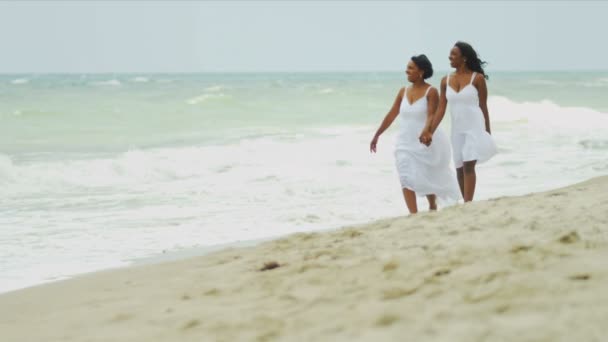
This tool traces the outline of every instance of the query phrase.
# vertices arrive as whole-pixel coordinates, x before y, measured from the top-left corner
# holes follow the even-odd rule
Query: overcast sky
[[[608,70],[608,45],[604,36],[608,31],[608,3],[601,1],[580,2],[556,1],[523,2],[479,1],[384,2],[346,1],[325,2],[231,1],[224,2],[116,1],[50,1],[4,2],[0,3],[0,72],[194,72],[217,71],[400,71],[412,54],[426,53],[439,71],[449,69],[447,56],[454,42],[461,40],[471,43],[489,64],[489,70]]]

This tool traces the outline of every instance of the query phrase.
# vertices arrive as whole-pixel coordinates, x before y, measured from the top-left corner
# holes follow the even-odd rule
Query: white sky
[[[45,1],[11,2],[2,1],[0,5],[0,72],[181,72],[236,71],[400,71],[412,54],[426,53],[439,71],[448,69],[447,55],[455,40],[465,40],[472,44],[484,59],[490,62],[490,70],[608,70],[608,46],[603,35],[608,33],[608,2],[540,1],[536,2],[466,1],[388,2],[344,1],[325,2],[231,1],[224,2],[116,1]]]

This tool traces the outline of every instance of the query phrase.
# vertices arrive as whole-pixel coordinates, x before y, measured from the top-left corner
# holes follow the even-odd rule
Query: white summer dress
[[[440,129],[435,132],[432,144],[428,147],[419,141],[419,137],[426,123],[428,108],[427,94],[432,87],[429,86],[423,97],[410,104],[407,98],[407,88],[406,86],[398,115],[400,119],[395,151],[395,160],[401,186],[415,192],[419,196],[434,194],[441,200],[450,201],[457,201],[461,196],[455,173],[450,165],[451,157],[451,151],[448,138]]]
[[[473,72],[470,83],[457,92],[449,85],[449,74],[446,80],[446,96],[450,107],[452,128],[451,133],[454,163],[456,168],[462,167],[465,161],[475,161],[482,163],[488,160],[497,153],[497,147],[492,137],[485,129],[485,123],[483,113],[479,105],[478,91],[472,83],[477,73]]]

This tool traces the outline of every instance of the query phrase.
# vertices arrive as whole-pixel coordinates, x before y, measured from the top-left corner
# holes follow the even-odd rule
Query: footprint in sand
[[[558,239],[559,242],[565,244],[570,244],[575,243],[581,240],[581,239],[579,235],[576,231],[572,231],[562,236]]]
[[[392,300],[397,299],[414,294],[426,283],[421,280],[420,282],[407,287],[397,287],[383,290],[382,295],[382,300]]]
[[[129,320],[133,318],[134,316],[133,314],[125,313],[118,313],[109,321],[114,322],[121,322]]]
[[[377,327],[378,326],[389,326],[398,321],[401,318],[397,315],[393,314],[384,314],[378,318],[376,322]]]
[[[526,252],[532,249],[534,247],[525,245],[518,245],[520,246],[516,246],[511,249],[510,252],[516,254],[522,252]]]
[[[181,330],[188,330],[193,328],[199,325],[200,325],[200,321],[196,320],[190,320],[182,326]]]
[[[327,256],[329,259],[332,255],[333,257],[334,250],[328,249],[321,249],[308,254],[304,257],[305,260],[316,259],[323,258],[321,257]]]
[[[449,269],[441,269],[433,273],[433,276],[436,277],[440,277],[446,275],[447,275],[452,271]]]
[[[504,304],[506,305],[501,305],[495,308],[495,312],[500,314],[504,313],[510,309],[509,305]]]
[[[384,264],[383,268],[383,272],[386,272],[394,270],[398,268],[399,266],[399,265],[398,261],[393,260]]]
[[[486,300],[492,297],[501,291],[503,286],[503,281],[495,281],[503,278],[508,275],[508,272],[498,272],[494,272],[487,274],[482,275],[474,280],[474,286],[472,286],[471,290],[464,295],[464,300],[470,303],[474,303]]]
[[[341,235],[345,237],[354,238],[362,235],[364,234],[360,231],[356,230],[350,230]]]
[[[203,293],[206,296],[216,296],[220,294],[220,290],[216,288],[213,288],[208,290]]]
[[[569,279],[574,280],[580,281],[581,280],[589,280],[591,277],[591,275],[587,274],[576,274],[578,275],[573,275],[569,277]]]

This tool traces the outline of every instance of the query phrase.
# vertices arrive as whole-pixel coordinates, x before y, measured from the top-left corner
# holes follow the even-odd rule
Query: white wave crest
[[[549,100],[544,100],[537,102],[515,102],[505,97],[497,96],[491,96],[488,101],[488,105],[492,122],[504,123],[515,122],[524,122],[537,128],[552,128],[564,130],[577,129],[583,130],[590,129],[608,129],[608,114],[600,112],[590,108],[582,107],[562,107]]]
[[[204,89],[204,91],[209,92],[218,92],[226,89],[226,87],[222,85],[213,85],[215,86],[211,86]]]
[[[139,77],[135,77],[130,80],[133,82],[140,83],[144,83],[149,81],[149,79],[145,77],[137,76]]]
[[[560,85],[560,83],[556,81],[552,80],[536,79],[535,79],[528,81],[529,84],[540,85],[546,85],[544,86],[551,85]]]
[[[192,98],[187,100],[187,104],[194,105],[206,102],[207,101],[213,99],[217,99],[226,97],[226,95],[222,93],[217,93],[219,94],[203,94]]]
[[[13,84],[25,84],[29,83],[29,79],[25,78],[17,78],[19,79],[15,79],[10,82]]]
[[[111,80],[101,81],[92,83],[93,85],[102,86],[121,86],[122,84],[119,80],[113,79]]]

